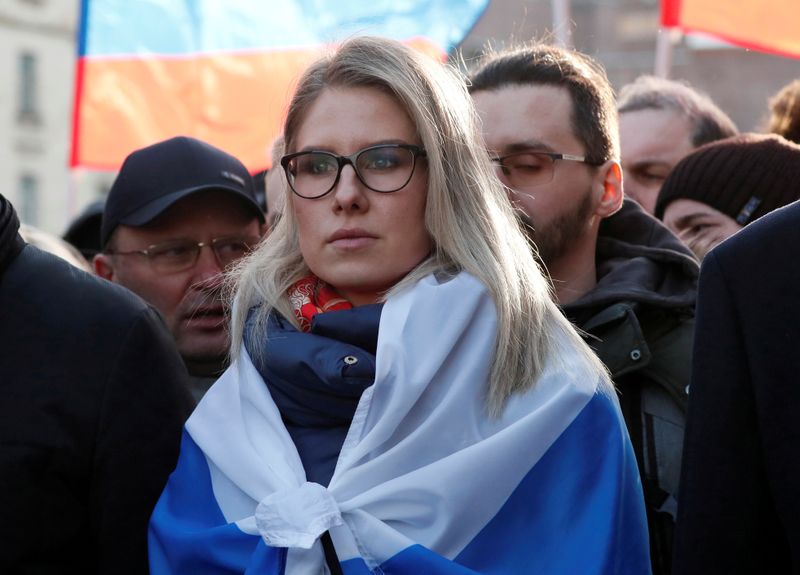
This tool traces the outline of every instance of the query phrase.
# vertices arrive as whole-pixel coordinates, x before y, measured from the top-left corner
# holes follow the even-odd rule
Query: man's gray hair
[[[639,77],[633,82],[624,86],[620,91],[617,102],[617,108],[620,115],[629,112],[652,109],[659,110],[672,110],[687,118],[693,127],[690,141],[694,147],[733,136],[738,134],[738,129],[732,120],[711,99],[708,95],[695,89],[688,82],[645,75]]]

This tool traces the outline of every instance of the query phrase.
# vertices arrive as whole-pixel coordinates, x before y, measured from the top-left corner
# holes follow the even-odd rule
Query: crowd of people
[[[574,50],[538,43],[485,53],[467,75],[391,40],[356,36],[310,66],[299,80],[267,172],[252,176],[238,159],[208,143],[180,135],[129,153],[105,201],[91,206],[67,230],[72,252],[35,238],[0,194],[0,493],[0,573],[420,573],[675,574],[800,572],[800,431],[795,374],[800,263],[784,253],[800,237],[800,171],[800,81],[795,81],[770,100],[769,134],[742,133],[713,101],[684,82],[644,76],[615,93],[600,63]]]

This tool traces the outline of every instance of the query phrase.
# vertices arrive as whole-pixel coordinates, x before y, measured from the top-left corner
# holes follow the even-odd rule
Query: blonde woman
[[[357,37],[311,67],[300,80],[285,123],[286,155],[280,160],[288,180],[286,212],[266,242],[237,269],[235,279],[232,366],[212,388],[187,423],[180,460],[152,516],[150,536],[151,569],[155,573],[648,573],[649,565],[642,495],[635,463],[613,391],[601,365],[560,314],[479,141],[474,112],[462,81],[441,65],[389,40]]]

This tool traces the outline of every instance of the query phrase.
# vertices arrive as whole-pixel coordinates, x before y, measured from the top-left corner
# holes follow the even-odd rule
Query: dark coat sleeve
[[[101,402],[92,470],[92,491],[89,511],[91,536],[97,543],[98,573],[146,573],[146,528],[150,514],[177,460],[181,430],[190,406],[185,386],[180,385],[185,379],[184,369],[170,336],[153,310],[146,310],[133,325],[121,345]]]
[[[54,256],[27,245],[0,279],[0,573],[147,573],[146,533],[149,515],[177,459],[182,425],[192,406],[185,367],[168,331],[155,311],[129,291],[80,271]]]
[[[800,267],[784,258],[788,244],[781,241],[779,230],[757,231],[735,239],[708,254],[701,273],[692,377],[685,442],[673,574],[798,573],[800,509],[800,391],[798,376],[800,372]]]

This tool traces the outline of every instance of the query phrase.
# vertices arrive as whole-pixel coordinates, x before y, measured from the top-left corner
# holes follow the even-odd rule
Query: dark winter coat
[[[800,574],[800,295],[800,259],[796,254],[800,241],[800,202],[761,218],[716,247],[704,259],[700,281],[695,346],[676,539],[674,574]]]
[[[0,573],[147,573],[146,533],[149,515],[177,459],[181,428],[191,406],[184,365],[159,315],[131,292],[79,270],[64,261],[21,241],[15,230],[16,219],[4,197],[0,196]]]
[[[654,575],[670,573],[672,541],[676,510],[687,396],[690,374],[694,306],[696,297],[698,265],[690,251],[657,220],[645,213],[635,202],[626,200],[620,212],[602,222],[597,243],[597,285],[592,291],[564,308],[565,313],[585,334],[586,339],[608,368],[619,393],[620,403],[639,464],[647,507]]]

